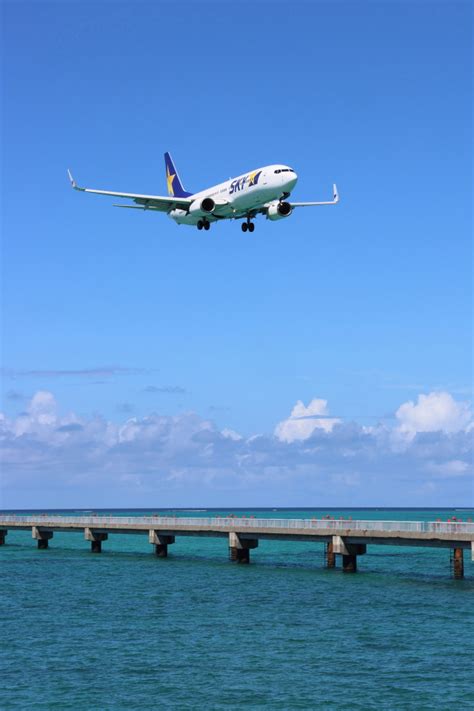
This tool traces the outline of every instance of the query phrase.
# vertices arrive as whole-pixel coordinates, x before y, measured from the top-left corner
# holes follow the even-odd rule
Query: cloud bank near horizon
[[[412,506],[473,505],[472,452],[473,419],[470,406],[443,391],[419,395],[417,401],[402,402],[391,425],[379,424],[370,427],[330,417],[327,401],[315,398],[306,406],[298,400],[287,419],[277,424],[273,434],[255,434],[247,438],[227,428],[221,430],[210,420],[190,411],[174,416],[152,414],[115,423],[99,415],[81,417],[74,413],[61,414],[52,392],[38,390],[23,413],[12,419],[0,413],[0,442],[2,449],[2,507],[172,506]]]

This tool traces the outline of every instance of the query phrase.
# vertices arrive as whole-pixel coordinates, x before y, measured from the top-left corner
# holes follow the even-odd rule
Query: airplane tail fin
[[[169,195],[175,197],[189,197],[192,193],[185,191],[182,184],[178,173],[175,167],[172,159],[169,153],[167,151],[164,155],[165,161],[167,186]]]

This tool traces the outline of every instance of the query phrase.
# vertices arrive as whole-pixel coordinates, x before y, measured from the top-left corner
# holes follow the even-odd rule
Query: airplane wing
[[[333,200],[329,201],[311,202],[290,202],[291,208],[300,207],[310,206],[329,205],[333,205],[338,203],[340,199],[337,188],[336,184],[333,184]]]
[[[68,170],[69,179],[73,188],[78,191],[129,199],[136,203],[135,205],[116,205],[114,206],[138,209],[150,209],[163,212],[167,212],[172,209],[176,208],[187,209],[194,200],[191,198],[177,198],[170,196],[161,196],[116,192],[79,187],[72,176],[70,171]]]

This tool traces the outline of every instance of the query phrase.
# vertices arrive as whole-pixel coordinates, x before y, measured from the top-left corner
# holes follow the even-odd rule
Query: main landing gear
[[[198,220],[197,225],[198,230],[202,230],[204,228],[205,230],[209,230],[210,228],[210,223],[206,220]]]
[[[245,232],[248,230],[249,232],[253,232],[255,228],[255,227],[254,223],[250,221],[250,218],[248,218],[247,221],[242,223],[241,226],[242,231]]]

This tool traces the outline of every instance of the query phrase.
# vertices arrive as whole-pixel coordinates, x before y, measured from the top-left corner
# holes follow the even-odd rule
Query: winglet
[[[333,184],[333,200],[335,204],[339,202],[340,201],[340,197],[338,192],[336,184]]]
[[[68,176],[71,183],[73,189],[77,190],[84,191],[84,188],[80,188],[77,184],[72,175],[69,169],[67,169]]]

